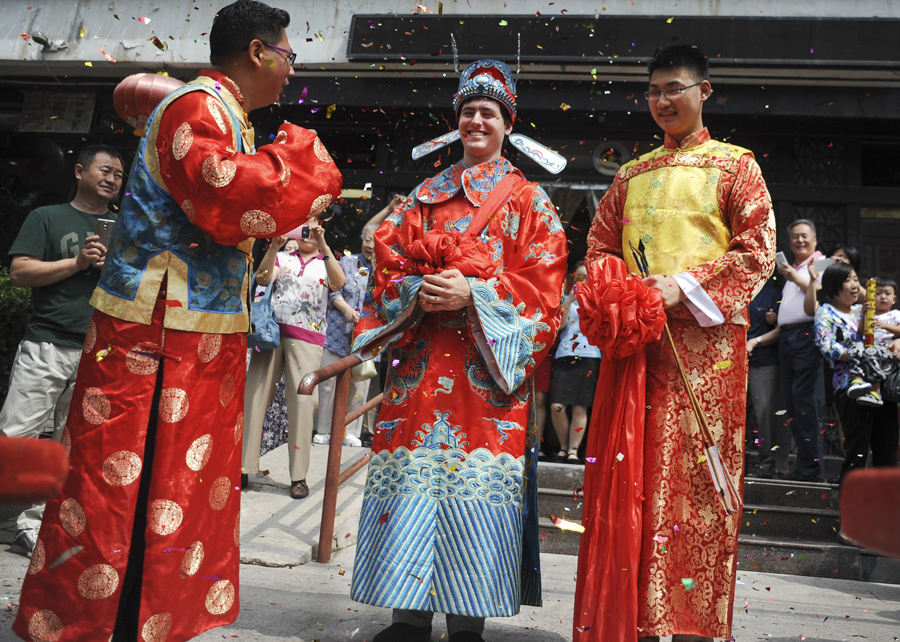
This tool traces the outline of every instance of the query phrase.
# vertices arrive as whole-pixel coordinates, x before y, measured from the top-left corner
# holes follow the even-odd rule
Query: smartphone
[[[310,229],[308,225],[302,225],[286,233],[285,236],[290,239],[310,239]]]
[[[775,261],[777,266],[787,266],[788,264],[786,257],[783,251],[779,251],[776,255]]]
[[[816,271],[821,274],[830,266],[835,263],[835,260],[831,258],[821,258],[814,261],[813,265]]]
[[[115,225],[115,221],[107,219],[99,218],[96,222],[94,233],[95,235],[99,236],[99,242],[108,250]]]

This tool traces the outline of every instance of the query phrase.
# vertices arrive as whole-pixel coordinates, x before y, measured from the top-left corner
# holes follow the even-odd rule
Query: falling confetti
[[[553,514],[550,515],[551,522],[561,530],[568,530],[580,533],[584,533],[585,529],[582,525],[560,518]]]
[[[695,586],[695,580],[691,578],[682,578],[682,583],[686,591],[694,590]]]
[[[142,23],[146,25],[150,23],[152,19],[141,16],[137,20]]]

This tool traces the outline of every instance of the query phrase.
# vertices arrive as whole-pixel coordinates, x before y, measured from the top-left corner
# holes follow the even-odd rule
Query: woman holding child
[[[827,268],[823,274],[820,294],[825,302],[815,311],[815,342],[835,371],[833,381],[837,408],[845,434],[844,448],[845,458],[841,470],[841,480],[851,470],[865,467],[868,452],[871,447],[874,466],[897,466],[898,430],[897,404],[882,398],[878,392],[883,378],[892,367],[898,367],[895,354],[900,347],[900,341],[891,336],[881,336],[885,350],[871,352],[863,349],[863,306],[857,303],[861,288],[856,272],[849,264],[835,263]],[[884,296],[876,298],[876,313],[881,316],[889,312],[897,297]],[[892,282],[881,287],[893,288]]]

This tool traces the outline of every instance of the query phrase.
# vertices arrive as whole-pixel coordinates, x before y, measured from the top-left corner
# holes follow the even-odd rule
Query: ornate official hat
[[[458,90],[453,99],[453,106],[458,119],[461,104],[468,98],[477,97],[489,98],[497,101],[506,108],[512,120],[515,121],[516,109],[515,84],[511,71],[507,65],[502,62],[493,60],[482,60],[470,64],[461,75]]]

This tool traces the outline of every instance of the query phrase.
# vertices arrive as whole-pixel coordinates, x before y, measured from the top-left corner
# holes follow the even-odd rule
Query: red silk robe
[[[405,270],[409,248],[429,231],[464,232],[501,178],[518,170],[502,158],[466,169],[460,162],[419,186],[410,202],[393,213],[376,232],[374,273],[354,342],[354,352],[366,358],[379,346],[391,344],[381,357],[387,360],[388,372],[374,439],[362,511],[351,598],[374,605],[485,617],[515,615],[521,603],[534,604],[539,598],[539,573],[536,559],[523,561],[523,522],[527,523],[526,450],[536,447],[536,433],[531,422],[531,375],[553,342],[560,320],[560,302],[567,258],[566,238],[553,207],[540,187],[523,180],[477,238],[490,252],[492,275],[472,277],[461,267],[472,288],[474,305],[458,311],[427,313],[415,302],[423,278]]]
[[[139,484],[150,475],[137,636],[141,642],[179,642],[236,619],[238,612],[240,461],[243,421],[247,312],[240,309],[226,334],[216,313],[188,308],[188,271],[181,257],[192,249],[176,237],[149,261],[133,301],[98,290],[99,306],[88,329],[63,442],[70,455],[71,471],[61,495],[47,504],[40,534],[24,583],[14,630],[22,639],[39,641],[108,640],[113,632],[131,548]],[[339,194],[341,176],[315,135],[294,125],[282,125],[275,143],[252,155],[235,151],[235,134],[252,143],[238,87],[219,72],[206,73],[242,118],[238,133],[214,96],[198,90],[176,98],[163,112],[157,135],[152,128],[143,155],[154,181],[162,180],[179,210],[175,212],[160,196],[161,209],[146,211],[125,200],[121,220],[130,218],[134,235],[118,233],[110,251],[127,263],[137,254],[135,246],[152,241],[166,212],[184,218],[177,223],[223,247],[296,226],[314,214],[324,193],[329,200]],[[201,284],[246,293],[246,274],[234,268],[231,284]],[[152,462],[146,459],[148,426],[156,426]],[[138,163],[128,185],[133,191]]]
[[[697,425],[670,347],[664,336],[646,346],[646,391],[642,447],[639,434],[630,444],[620,439],[620,426],[592,423],[585,480],[584,522],[576,594],[573,640],[584,642],[681,633],[724,638],[730,637],[740,510],[727,517],[716,499],[706,465]],[[651,273],[690,273],[722,313],[726,322],[703,328],[683,303],[665,311],[674,340],[725,464],[742,490],[747,376],[746,338],[746,307],[774,267],[775,230],[770,198],[756,161],[736,148],[718,149],[705,129],[683,140],[681,150],[668,135],[664,147],[623,167],[600,204],[590,232],[588,266],[609,256],[624,258],[633,272],[637,271],[626,240],[642,240],[656,252],[648,252]],[[604,500],[597,495],[605,477],[614,476],[613,468],[633,465],[639,461],[625,485],[634,489],[617,489],[616,501],[634,501],[639,515],[634,525],[608,524],[598,512]],[[636,528],[631,537],[640,539],[638,567],[633,569],[620,550],[600,550],[602,536],[616,537],[619,528]],[[649,192],[628,201],[632,179],[643,174]],[[710,190],[711,201],[693,210],[687,203],[704,190]],[[591,567],[591,560],[614,559],[602,572]],[[650,202],[653,190],[668,187],[667,195]],[[672,270],[655,268],[665,259],[671,259]],[[615,369],[615,360],[605,353],[604,366]],[[623,593],[636,601],[619,607]],[[644,229],[633,229],[639,216]]]

